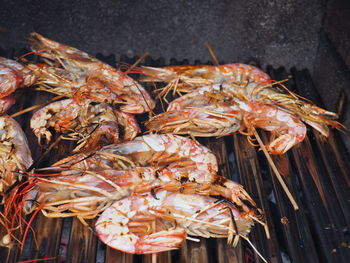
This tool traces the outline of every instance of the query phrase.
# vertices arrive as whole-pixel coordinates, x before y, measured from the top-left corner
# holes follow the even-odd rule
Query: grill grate
[[[294,211],[267,163],[265,157],[248,143],[244,136],[236,135],[219,138],[200,139],[200,142],[209,147],[217,156],[222,175],[242,183],[247,191],[261,208],[265,210],[271,238],[267,241],[264,230],[261,226],[254,226],[249,238],[269,262],[345,262],[350,258],[349,243],[350,216],[349,165],[344,161],[349,159],[348,154],[340,140],[337,131],[332,131],[329,138],[324,138],[317,132],[310,129],[304,142],[295,147],[284,156],[273,156],[274,161],[300,207],[299,211]],[[33,221],[36,243],[31,232],[22,252],[16,247],[0,249],[0,257],[9,263],[28,260],[56,257],[55,262],[91,262],[104,263],[121,262],[128,263],[137,262],[152,263],[152,255],[143,256],[126,254],[109,248],[100,242],[90,227],[83,227],[77,218],[51,219],[40,215]],[[236,248],[229,247],[224,239],[201,239],[200,243],[188,241],[180,250],[158,254],[156,262],[216,262],[220,263],[239,262],[261,262],[246,242],[240,241]],[[307,70],[299,71],[293,67],[289,73],[283,68],[275,69],[269,66],[266,71],[274,79],[279,80],[291,77],[286,84],[289,89],[312,100],[317,104],[323,106]],[[16,94],[17,102],[15,111],[49,100],[50,94],[20,90]],[[34,158],[38,158],[45,149],[39,149],[36,143],[36,139],[29,128],[29,113],[16,118],[22,125],[28,137]],[[44,159],[40,165],[45,166],[63,157],[70,146],[66,143],[62,143],[57,151]],[[19,54],[23,54],[25,50],[0,50],[0,56],[15,57]],[[153,60],[147,57],[144,64],[150,66],[164,66],[164,59]],[[97,58],[115,66],[116,60],[114,55],[106,56],[98,54]],[[120,60],[128,64],[132,64],[138,59],[122,56]],[[179,62],[171,59],[171,64],[189,64],[186,60]],[[144,121],[148,116],[138,116],[139,121]],[[266,140],[268,135],[261,131],[262,138]],[[90,226],[93,226],[93,220],[88,221]]]

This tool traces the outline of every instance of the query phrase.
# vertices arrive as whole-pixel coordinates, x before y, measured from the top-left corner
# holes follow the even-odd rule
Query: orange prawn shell
[[[1,193],[8,187],[12,185],[17,179],[18,175],[14,174],[13,171],[18,170],[24,170],[28,168],[32,165],[33,161],[26,136],[18,123],[13,119],[9,116],[0,116],[0,135],[1,141],[0,146],[0,156],[1,160],[0,164],[1,176],[5,183],[1,183],[1,187],[0,192]]]
[[[227,64],[215,66],[207,65],[195,65],[173,66],[167,66],[162,68],[142,67],[141,72],[146,76],[141,77],[141,81],[147,81],[170,82],[176,80],[177,78],[181,79],[190,86],[198,87],[211,84],[219,84],[225,81],[230,81],[238,83],[255,82],[261,84],[268,84],[272,82],[270,76],[257,67],[245,64],[237,63],[233,63],[231,64]]]
[[[221,73],[225,79],[234,81],[238,80],[238,76],[241,75],[244,80],[248,79],[257,83],[266,84],[271,83],[271,79],[268,74],[267,74],[258,68],[250,65],[238,63],[234,63],[230,64],[227,64],[215,66],[207,65],[170,66],[163,68],[172,71],[178,75],[184,75],[188,77],[198,77],[210,80],[216,80]]]
[[[49,70],[38,70],[39,76],[44,73],[43,80],[44,84],[41,90],[67,95],[72,98],[79,88],[79,96],[99,102],[104,102],[108,101],[110,103],[121,104],[120,110],[129,113],[137,114],[150,111],[155,107],[155,103],[144,87],[124,73],[109,65],[100,61],[84,52],[72,47],[67,46],[46,38],[37,33],[32,33],[31,37],[33,48],[39,50],[38,52],[41,56],[53,60],[59,64],[59,67],[51,67],[52,70],[59,69],[54,73],[60,76],[59,78],[52,78]],[[44,83],[47,76],[50,81]],[[61,83],[65,86],[60,90]]]
[[[208,237],[229,237],[228,228],[230,220],[234,220],[239,234],[245,235],[249,232],[253,222],[251,218],[247,217],[242,217],[236,209],[228,204],[215,203],[215,199],[210,197],[191,194],[183,194],[178,192],[170,193],[161,189],[157,194],[157,198],[149,194],[135,195],[135,194],[114,203],[111,207],[104,211],[97,221],[95,227],[98,235],[102,242],[115,249],[121,250],[128,253],[141,254],[155,253],[179,248],[181,244],[185,240],[186,234]],[[191,218],[199,220],[199,223],[191,220]],[[232,213],[230,213],[227,208],[231,209]],[[155,223],[155,228],[151,225]]]

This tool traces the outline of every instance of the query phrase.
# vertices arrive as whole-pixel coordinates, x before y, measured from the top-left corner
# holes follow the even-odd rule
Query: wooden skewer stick
[[[340,122],[343,117],[343,115],[344,111],[347,98],[346,99],[346,94],[344,89],[341,89],[340,92],[337,105],[337,112],[336,110],[338,117],[339,120]]]
[[[152,253],[152,263],[157,263],[157,253]],[[156,224],[155,219],[152,223],[153,230],[155,231],[156,227]]]
[[[214,63],[217,67],[219,64],[219,62],[212,48],[208,42],[205,42],[205,44],[208,50],[214,61]]]
[[[67,94],[62,94],[64,95],[60,95],[53,98],[48,102],[43,103],[35,105],[32,106],[15,113],[10,116],[11,117],[13,118],[19,116],[23,114],[31,111],[44,106],[50,103],[60,99],[67,96]]]
[[[158,254],[154,253],[152,255],[152,263],[157,263],[157,255]]]
[[[135,67],[143,60],[148,56],[150,55],[148,54],[150,53],[146,52],[132,65],[131,66],[125,73],[126,74],[128,73]],[[151,108],[148,104],[148,103],[143,94],[139,88],[135,80],[134,79],[135,86],[139,91],[146,104],[149,109],[149,111],[152,116],[155,115]]]
[[[11,117],[13,118],[21,115],[25,113],[29,112],[38,108],[39,108],[45,104],[38,104],[27,108],[15,113],[10,116]]]
[[[191,240],[189,241],[198,242],[196,243],[200,242],[200,239],[187,236],[186,235],[186,240]]]
[[[293,206],[294,210],[298,210],[299,208],[295,200],[289,190],[278,170],[273,161],[270,155],[266,149],[262,141],[255,128],[253,128],[254,132],[254,134],[267,159],[272,169],[281,185],[286,194]]]

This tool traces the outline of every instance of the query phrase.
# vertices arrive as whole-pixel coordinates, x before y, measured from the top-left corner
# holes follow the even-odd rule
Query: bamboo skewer
[[[157,253],[152,253],[152,263],[157,263]],[[155,231],[156,227],[156,224],[155,219],[152,223],[152,227]]]
[[[219,62],[212,48],[208,42],[205,42],[205,44],[208,50],[214,61],[214,63],[217,67],[219,64]]]
[[[339,121],[341,121],[344,116],[343,117],[346,101],[347,101],[346,94],[344,89],[341,89],[338,100],[337,107],[337,112],[336,110],[338,117]]]
[[[254,132],[254,134],[267,159],[272,169],[281,185],[286,194],[290,201],[294,209],[294,210],[298,210],[299,208],[296,202],[288,188],[274,163],[270,155],[266,149],[260,137],[255,128],[253,128]]]
[[[52,102],[56,101],[62,98],[67,96],[67,94],[63,94],[58,96],[57,96],[53,98],[48,102],[43,103],[35,105],[32,106],[15,113],[11,115],[9,116],[13,118],[14,118],[31,111],[47,105]]]

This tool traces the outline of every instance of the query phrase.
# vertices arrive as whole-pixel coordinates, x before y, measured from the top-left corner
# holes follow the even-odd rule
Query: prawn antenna
[[[59,254],[58,256],[52,257],[42,258],[30,260],[20,261],[16,262],[18,263],[28,263],[35,262],[46,261],[50,261],[57,260],[59,258]]]
[[[43,50],[35,50],[28,52],[18,57],[15,61],[20,61],[26,57],[33,54],[37,55],[41,55],[41,52],[45,51]]]
[[[211,46],[208,42],[205,42],[205,45],[207,48],[214,61],[214,64],[217,66],[219,66],[219,62]]]
[[[150,113],[153,115],[155,115],[155,114],[150,106],[147,101],[144,95],[138,86],[138,84],[134,79],[133,82],[137,85],[135,85],[136,87],[140,93],[144,101],[147,106],[147,109],[148,107]]]
[[[149,56],[149,53],[147,52],[145,52],[134,64],[130,66],[130,67],[124,74],[132,73],[132,72],[131,71],[148,56]],[[132,79],[134,83],[136,88],[137,88],[141,95],[144,101],[147,106],[147,107],[152,114],[155,115],[155,114],[152,110],[146,99],[144,95],[138,86],[138,83],[134,80]],[[134,73],[141,73],[136,71],[135,71]]]
[[[241,237],[248,242],[248,243],[256,253],[262,260],[263,262],[268,263],[268,262],[261,254],[257,249],[247,237],[241,234],[238,235]]]
[[[17,171],[13,171],[13,173],[14,173],[28,177],[36,178],[47,177],[53,177],[61,175],[60,173],[44,174],[37,174],[26,171],[24,172]]]
[[[294,210],[298,210],[299,208],[295,200],[284,181],[272,159],[270,155],[266,149],[259,135],[254,127],[253,126],[254,135],[256,138],[266,157],[270,165],[278,180],[286,194],[290,201],[294,209]]]
[[[314,103],[310,100],[291,91],[283,84],[282,83],[286,82],[290,79],[282,79],[284,80],[277,81],[275,80],[271,83],[272,85],[277,84],[281,87],[288,93],[292,96],[298,99],[302,99],[302,100],[312,104]]]

